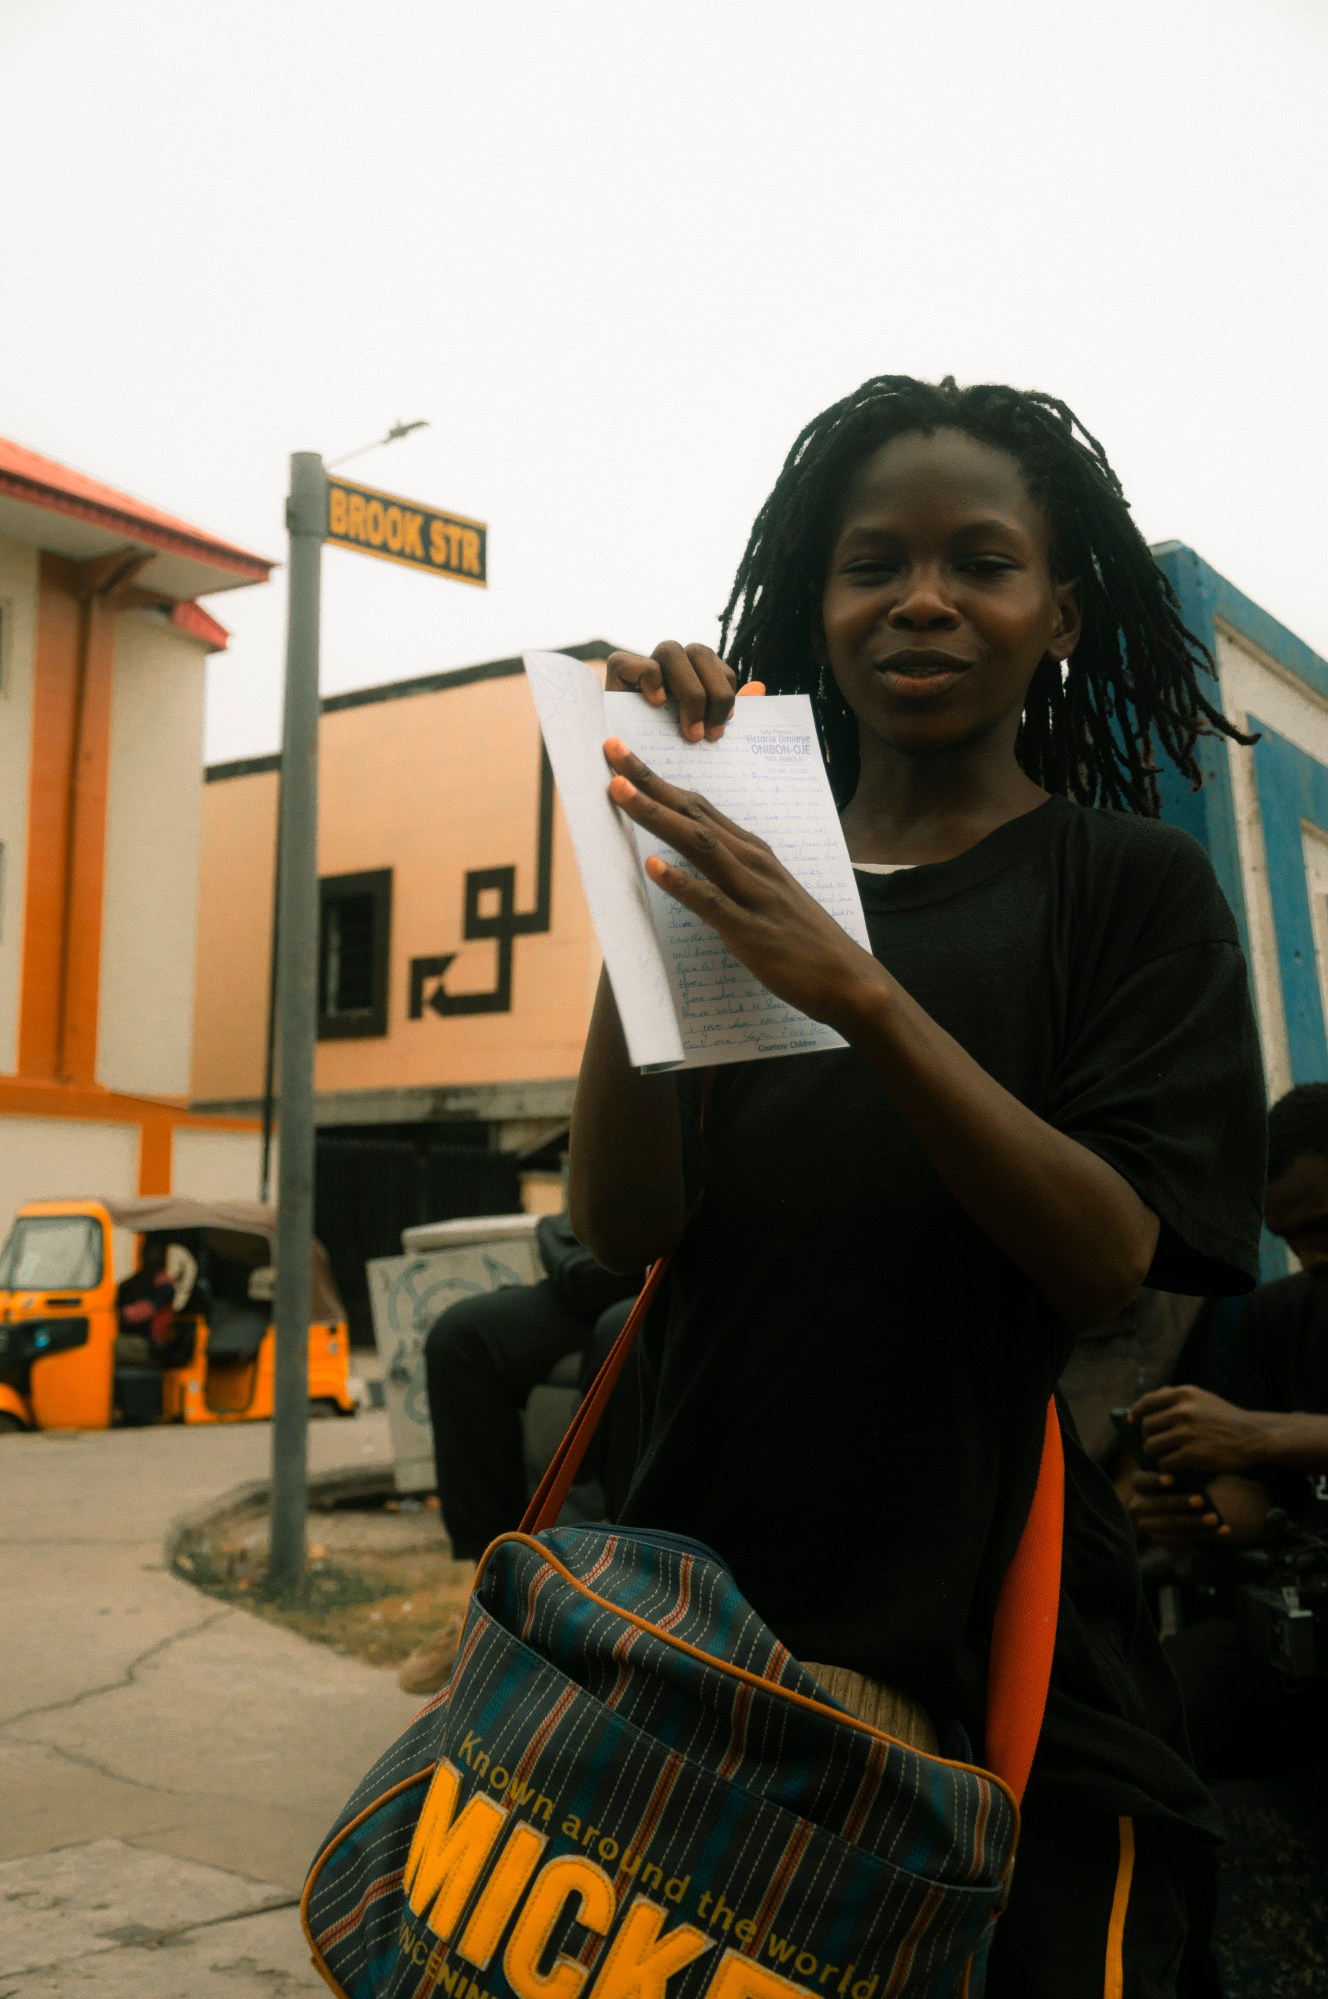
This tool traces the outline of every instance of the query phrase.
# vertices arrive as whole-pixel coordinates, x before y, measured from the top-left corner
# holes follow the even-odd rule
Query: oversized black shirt
[[[700,1538],[723,1555],[750,1601],[799,1658],[849,1667],[913,1693],[935,1716],[957,1718],[980,1749],[990,1617],[1036,1483],[1046,1406],[1072,1341],[1043,1298],[960,1207],[862,1059],[849,1049],[719,1068],[701,1136],[691,1135],[698,1204],[673,1262],[667,1306],[644,1335],[648,1432],[623,1519]],[[858,880],[874,953],[922,1007],[1015,1097],[1118,1169],[1162,1220],[1151,1285],[1196,1294],[1245,1291],[1255,1275],[1263,1173],[1263,1097],[1246,973],[1232,919],[1203,850],[1185,834],[1156,822],[1050,800],[951,861]],[[1177,1697],[1143,1607],[1131,1533],[1110,1485],[1077,1445],[1067,1418],[1067,1533],[1054,1684],[1032,1789],[1078,1808],[1205,1820],[1206,1798],[1186,1765]],[[689,1077],[679,1086],[688,1125],[697,1096]]]

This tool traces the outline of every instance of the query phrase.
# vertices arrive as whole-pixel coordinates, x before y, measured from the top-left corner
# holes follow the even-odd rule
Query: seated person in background
[[[1102,1326],[1080,1334],[1060,1379],[1060,1390],[1071,1410],[1079,1437],[1087,1453],[1112,1476],[1125,1497],[1118,1474],[1133,1466],[1112,1421],[1111,1410],[1130,1405],[1145,1391],[1174,1379],[1204,1301],[1196,1297],[1142,1288],[1118,1314]]]
[[[440,1506],[455,1558],[473,1567],[493,1539],[516,1528],[528,1504],[521,1414],[531,1393],[568,1354],[601,1361],[625,1320],[642,1279],[605,1272],[575,1239],[565,1216],[540,1218],[536,1233],[544,1280],[462,1298],[439,1317],[425,1339],[425,1364]],[[430,1693],[446,1684],[461,1631],[459,1616],[424,1641],[400,1668],[399,1681],[406,1692]],[[597,1441],[598,1469],[611,1505],[625,1491],[635,1454],[621,1436],[625,1382],[620,1382]],[[589,1364],[582,1369],[583,1392],[590,1377]]]
[[[1328,1083],[1298,1086],[1270,1111],[1266,1224],[1299,1257],[1301,1272],[1261,1287],[1245,1301],[1237,1328],[1228,1400],[1193,1385],[1159,1389],[1141,1397],[1130,1411],[1157,1472],[1136,1472],[1130,1511],[1139,1529],[1160,1546],[1179,1551],[1238,1549],[1260,1541],[1270,1507],[1277,1506],[1297,1525],[1328,1536]],[[1219,1616],[1189,1625],[1167,1643],[1168,1656],[1181,1684],[1196,1763],[1205,1777],[1276,1774],[1328,1756],[1328,1657],[1316,1682],[1294,1686],[1245,1647],[1234,1618]],[[1195,1474],[1203,1478],[1213,1506],[1176,1486]]]
[[[195,1287],[199,1265],[187,1248],[156,1235],[145,1238],[140,1266],[117,1287],[118,1330],[114,1357],[117,1365],[167,1364],[175,1327],[175,1314],[183,1309]]]

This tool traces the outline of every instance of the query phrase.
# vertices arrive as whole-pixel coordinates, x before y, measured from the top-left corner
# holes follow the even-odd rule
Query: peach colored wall
[[[540,752],[539,729],[523,675],[511,675],[338,711],[323,717],[320,740],[320,874],[327,875],[390,867],[394,875],[387,1035],[319,1043],[316,1078],[319,1091],[455,1086],[573,1077],[577,1071],[600,961],[561,812],[555,810],[551,932],[515,939],[511,1011],[504,1013],[408,1020],[410,959],[457,952],[447,983],[450,993],[488,989],[495,983],[496,944],[461,941],[466,870],[514,864],[518,910],[534,904]],[[253,1098],[261,1092],[276,777],[260,774],[216,781],[205,786],[194,1098],[201,1101]]]
[[[203,785],[198,934],[194,997],[192,1097],[201,1101],[230,1101],[261,1096],[263,1083],[278,780],[274,771]]]

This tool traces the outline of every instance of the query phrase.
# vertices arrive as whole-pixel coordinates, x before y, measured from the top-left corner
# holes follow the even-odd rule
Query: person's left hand
[[[1185,1385],[1154,1390],[1137,1399],[1130,1412],[1131,1420],[1138,1425],[1144,1448],[1152,1462],[1163,1470],[1194,1470],[1208,1473],[1245,1471],[1261,1462],[1262,1428],[1258,1417],[1195,1385]]]
[[[1231,1530],[1202,1494],[1176,1493],[1167,1475],[1136,1471],[1126,1508],[1137,1531],[1159,1546],[1176,1551],[1190,1550],[1205,1546],[1230,1544]]]
[[[609,797],[628,817],[680,853],[704,879],[654,856],[646,864],[650,879],[713,927],[731,951],[771,992],[809,1016],[839,1028],[869,994],[884,989],[887,977],[877,960],[859,946],[783,866],[766,842],[733,823],[699,793],[682,791],[658,777],[616,737],[605,743],[605,756],[615,775],[609,785]]]

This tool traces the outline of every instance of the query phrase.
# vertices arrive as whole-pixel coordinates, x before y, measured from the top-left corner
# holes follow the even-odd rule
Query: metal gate
[[[457,1143],[456,1128],[412,1127],[387,1132],[320,1128],[316,1137],[315,1232],[326,1248],[348,1313],[353,1344],[373,1345],[365,1268],[368,1259],[400,1254],[403,1228],[465,1216],[514,1213],[520,1209],[519,1163],[511,1156],[492,1151],[483,1142]]]

